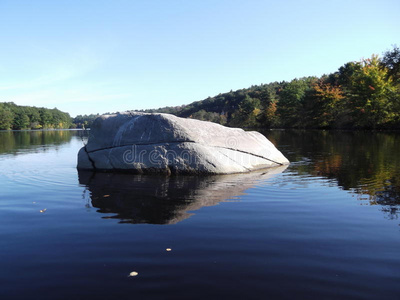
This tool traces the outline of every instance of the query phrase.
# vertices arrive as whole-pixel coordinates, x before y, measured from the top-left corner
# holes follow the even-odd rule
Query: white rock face
[[[246,172],[258,169],[289,164],[289,162],[276,147],[261,134],[257,132],[247,132],[238,128],[230,128],[210,122],[181,118],[167,114],[151,114],[131,112],[120,113],[122,114],[104,115],[95,120],[91,128],[88,144],[80,150],[78,156],[78,169],[128,171],[136,173],[197,174],[224,174]]]

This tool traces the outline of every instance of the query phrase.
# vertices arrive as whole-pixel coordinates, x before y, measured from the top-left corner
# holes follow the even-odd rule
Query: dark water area
[[[87,131],[51,131],[0,132],[0,299],[112,299],[116,298],[159,299],[397,299],[400,291],[400,134],[387,132],[305,131],[272,130],[263,133],[293,162],[288,166],[246,174],[201,177],[181,176],[175,177],[83,172],[76,171],[76,155],[87,139]]]

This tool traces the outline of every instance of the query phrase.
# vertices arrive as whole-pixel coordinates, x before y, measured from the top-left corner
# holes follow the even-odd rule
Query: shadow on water
[[[263,170],[265,171],[242,174],[211,176],[177,176],[167,177],[161,176],[103,173],[97,173],[85,171],[79,171],[79,183],[85,185],[90,195],[91,206],[98,208],[98,213],[112,214],[102,218],[120,219],[120,223],[138,224],[142,223],[155,224],[175,224],[188,218],[194,214],[189,212],[208,206],[213,206],[223,201],[231,200],[241,195],[248,189],[256,184],[284,171],[287,166]]]
[[[73,136],[79,136],[83,138],[87,137],[88,133],[81,130],[28,130],[24,131],[0,131],[0,155],[7,154],[17,155],[35,152],[44,152],[51,147],[56,147],[70,142]]]
[[[400,206],[400,134],[396,132],[345,131],[294,130],[271,130],[264,133],[283,153],[292,163],[288,170],[300,175],[308,175],[330,179],[343,189],[356,194],[359,200],[366,200],[371,205],[381,205],[383,210],[391,219],[398,218]]]

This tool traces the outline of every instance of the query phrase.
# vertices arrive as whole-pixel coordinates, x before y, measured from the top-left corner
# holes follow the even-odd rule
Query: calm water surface
[[[80,131],[0,132],[0,299],[152,299],[396,299],[400,292],[400,222],[398,218],[400,205],[400,133],[303,131],[269,131],[265,133],[292,162],[291,166],[250,174],[202,177],[169,177],[123,175],[83,172],[76,171],[76,154],[86,139],[86,132]],[[137,272],[138,276],[128,276],[132,272]]]

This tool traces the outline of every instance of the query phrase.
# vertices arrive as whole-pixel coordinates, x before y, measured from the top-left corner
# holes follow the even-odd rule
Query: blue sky
[[[299,1],[212,0],[104,1],[40,1],[0,0],[0,102],[12,101],[20,105],[44,106],[50,108],[56,107],[73,115],[110,112],[187,104],[220,93],[274,81],[290,80],[298,77],[327,74],[335,71],[346,62],[353,61],[389,50],[393,44],[400,45],[400,0],[360,1]]]

